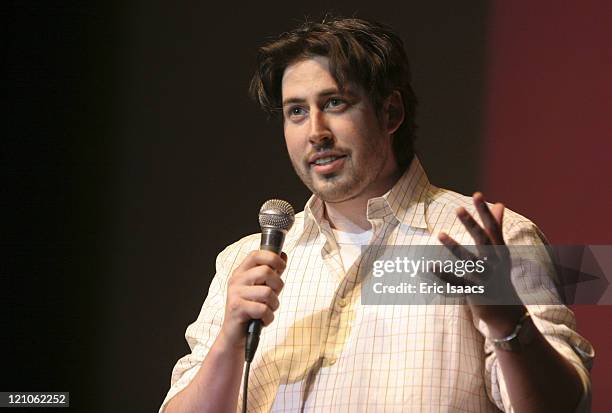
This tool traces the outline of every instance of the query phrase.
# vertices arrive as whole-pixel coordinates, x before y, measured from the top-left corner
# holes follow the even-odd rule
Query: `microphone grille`
[[[265,202],[262,206],[259,213],[259,222],[261,227],[270,227],[284,231],[288,231],[294,223],[295,213],[293,208],[287,201],[276,199],[272,199]]]

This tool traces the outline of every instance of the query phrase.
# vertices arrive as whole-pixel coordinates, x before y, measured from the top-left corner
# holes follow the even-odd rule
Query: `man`
[[[334,19],[318,24],[305,24],[261,49],[251,92],[267,112],[282,111],[285,140],[294,169],[313,194],[287,236],[282,256],[258,250],[259,234],[251,235],[226,248],[217,258],[217,272],[197,321],[185,333],[192,352],[177,362],[172,377],[172,386],[160,410],[168,412],[236,411],[247,396],[250,411],[506,411],[572,411],[589,409],[590,383],[585,364],[592,356],[591,346],[574,331],[574,315],[563,305],[479,305],[468,299],[465,305],[424,305],[370,306],[361,304],[361,244],[373,248],[385,245],[444,245],[457,252],[460,244],[489,244],[542,245],[541,234],[530,221],[496,203],[490,209],[479,192],[471,199],[430,185],[412,149],[416,100],[410,86],[408,63],[401,41],[392,31],[376,23],[355,19]],[[261,319],[265,326],[251,372],[248,395],[240,395],[246,326],[250,319]],[[548,277],[545,262],[527,275],[535,279]]]

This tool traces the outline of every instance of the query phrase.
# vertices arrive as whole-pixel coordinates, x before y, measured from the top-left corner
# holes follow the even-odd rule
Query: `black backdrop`
[[[2,219],[3,264],[0,268],[3,360],[0,391],[70,391],[72,411],[156,411],[166,393],[173,363],[189,350],[183,338],[185,326],[196,318],[214,271],[214,257],[227,244],[257,230],[257,211],[264,199],[282,196],[300,209],[309,195],[292,172],[285,150],[280,122],[268,121],[246,95],[257,46],[269,38],[300,23],[305,17],[320,18],[325,11],[376,19],[398,29],[413,63],[414,85],[420,100],[418,151],[433,183],[467,193],[476,190],[480,150],[482,95],[485,83],[487,2],[389,2],[385,1],[225,3],[212,6],[204,2],[170,3],[161,1],[104,3],[11,1],[2,16],[7,29],[3,62],[9,73],[9,93],[5,94],[1,158],[4,181],[2,201],[9,211]]]

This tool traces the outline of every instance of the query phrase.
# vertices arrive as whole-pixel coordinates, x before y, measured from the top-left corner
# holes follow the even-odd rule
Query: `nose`
[[[309,140],[311,144],[316,146],[319,145],[325,141],[332,139],[332,135],[326,120],[324,112],[319,110],[315,110],[311,112],[309,119],[310,121],[310,129]]]

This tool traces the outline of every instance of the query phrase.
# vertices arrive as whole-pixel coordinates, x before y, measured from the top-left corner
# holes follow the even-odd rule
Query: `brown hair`
[[[341,89],[346,83],[353,83],[362,87],[378,112],[381,110],[383,100],[396,91],[401,94],[404,106],[405,120],[394,134],[393,148],[399,167],[407,167],[413,157],[416,125],[414,120],[417,101],[410,83],[411,79],[409,64],[402,41],[391,29],[378,23],[361,19],[336,17],[331,19],[324,19],[321,23],[307,22],[296,29],[282,34],[275,40],[261,47],[258,52],[256,71],[251,81],[250,94],[268,114],[275,115],[282,110],[281,82],[285,68],[298,60],[318,55],[329,58],[331,73]]]

